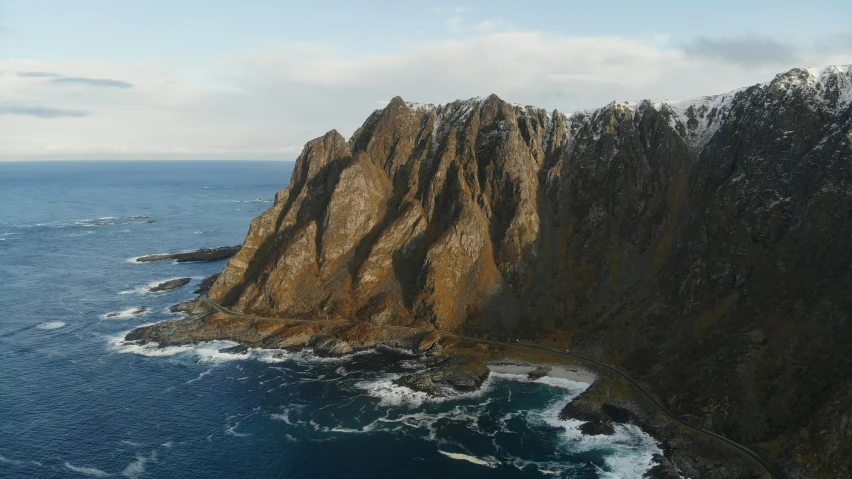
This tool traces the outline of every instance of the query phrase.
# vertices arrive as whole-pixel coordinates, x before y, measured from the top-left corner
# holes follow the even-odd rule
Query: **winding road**
[[[712,439],[720,441],[746,455],[761,467],[765,473],[765,478],[772,479],[780,477],[772,472],[772,467],[755,452],[740,444],[713,432],[692,426],[679,419],[649,393],[635,380],[625,373],[614,367],[584,355],[568,351],[526,342],[522,343],[509,343],[478,338],[437,331],[429,329],[392,325],[385,325],[381,327],[416,332],[437,332],[443,336],[484,343],[517,348],[542,351],[569,357],[588,363],[617,375],[625,379],[632,385],[669,420],[683,427]],[[345,321],[321,319],[294,319],[272,318],[240,314],[230,310],[209,299],[206,295],[201,295],[204,302],[219,312],[226,315],[250,319],[280,319],[295,322],[318,323],[355,324],[355,321]]]

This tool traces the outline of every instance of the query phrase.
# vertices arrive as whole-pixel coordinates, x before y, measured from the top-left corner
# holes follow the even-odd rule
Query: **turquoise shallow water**
[[[221,269],[225,262],[178,264],[169,261],[141,264],[127,260],[146,254],[240,244],[252,219],[269,206],[275,192],[288,184],[292,162],[58,162],[54,163],[0,163],[0,478],[119,477],[139,478],[328,477],[564,477],[569,478],[640,477],[657,448],[652,439],[633,426],[619,426],[614,437],[584,437],[577,431],[578,422],[558,420],[557,412],[584,388],[584,384],[546,379],[534,383],[502,374],[491,377],[482,392],[437,402],[392,383],[394,377],[418,369],[417,359],[392,353],[368,353],[340,359],[318,359],[307,352],[253,351],[243,355],[219,353],[228,343],[162,350],[121,345],[122,334],[139,325],[174,318],[167,307],[190,298],[200,279]],[[192,277],[190,285],[164,293],[146,293],[146,286],[169,278]],[[142,306],[148,310],[135,316],[131,311]]]

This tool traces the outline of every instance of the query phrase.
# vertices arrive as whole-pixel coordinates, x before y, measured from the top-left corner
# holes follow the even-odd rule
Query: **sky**
[[[766,81],[791,68],[852,63],[852,1],[768,1],[613,1],[473,1],[456,3],[371,1],[63,0],[0,0],[0,160],[197,159],[294,160],[305,142],[335,128],[348,137],[375,110],[397,95],[410,102],[442,103],[495,93],[505,100],[565,112],[601,107],[614,100],[681,99],[720,93]]]

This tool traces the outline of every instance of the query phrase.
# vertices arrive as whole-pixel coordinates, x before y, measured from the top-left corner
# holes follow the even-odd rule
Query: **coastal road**
[[[620,370],[590,357],[577,353],[526,342],[520,343],[509,343],[443,332],[430,329],[391,325],[381,325],[386,328],[416,332],[435,332],[443,336],[456,338],[464,340],[517,348],[542,351],[569,357],[591,364],[622,377],[632,385],[668,419],[673,422],[692,431],[705,436],[711,439],[720,441],[744,454],[760,466],[768,479],[780,477],[772,472],[772,467],[767,463],[756,453],[742,445],[713,432],[692,426],[679,419],[649,393],[634,379]],[[202,300],[217,311],[226,315],[250,319],[280,319],[286,321],[309,323],[355,324],[355,321],[345,321],[322,319],[294,319],[272,318],[240,314],[230,310],[209,299],[206,295],[201,295]]]

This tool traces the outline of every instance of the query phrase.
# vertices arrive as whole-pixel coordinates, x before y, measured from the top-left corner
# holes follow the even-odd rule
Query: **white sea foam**
[[[507,373],[500,373],[492,371],[489,375],[489,380],[509,380],[513,381],[543,384],[567,390],[574,397],[587,389],[589,384],[581,382],[569,380],[569,379],[546,376],[533,380],[529,379],[527,375]]]
[[[616,425],[616,433],[612,436],[585,436],[579,432],[580,421],[560,420],[558,414],[567,403],[588,387],[586,383],[545,376],[531,382],[525,374],[492,373],[478,392],[433,399],[425,393],[392,383],[400,374],[383,374],[377,378],[356,382],[354,386],[379,399],[379,406],[397,406],[416,407],[428,402],[446,401],[485,394],[497,381],[513,381],[538,383],[566,390],[566,395],[542,410],[534,410],[511,413],[528,421],[544,424],[557,429],[563,446],[572,452],[584,452],[594,450],[608,451],[601,473],[603,477],[640,477],[651,465],[652,455],[661,451],[652,438],[633,425]],[[439,442],[440,425],[448,421],[463,423],[465,427],[490,435],[489,431],[479,431],[478,419],[485,405],[481,404],[461,404],[446,412],[414,412],[397,416],[385,415],[359,428],[348,424],[325,425],[317,423],[303,413],[300,406],[293,406],[270,416],[287,424],[308,427],[319,432],[343,434],[367,433],[377,430],[391,432],[415,428],[427,431],[429,440]],[[326,362],[347,361],[348,358],[318,358],[308,350],[296,353],[279,350],[248,349],[244,352],[224,353],[220,349],[236,345],[232,342],[220,341],[190,346],[160,348],[155,344],[141,345],[125,343],[119,339],[115,343],[119,351],[154,356],[169,356],[182,353],[196,356],[200,362],[214,362],[251,359],[272,363],[292,361],[305,362]],[[577,466],[553,461],[534,462],[509,455],[500,459],[504,462],[524,470],[533,468],[544,475],[560,475]],[[234,422],[229,418],[224,427],[226,435],[242,438],[248,434],[239,430],[240,422]],[[439,451],[449,457],[474,463],[470,458],[493,465],[500,463],[487,458],[463,455],[454,457]],[[349,373],[342,365],[336,371],[335,380]],[[213,371],[209,369],[187,383],[198,381]]]
[[[503,463],[511,465],[522,471],[528,471],[532,469],[545,476],[571,477],[575,477],[576,473],[570,472],[585,467],[585,465],[562,461],[534,461],[510,455],[503,459]],[[632,479],[634,476],[628,476]],[[642,477],[640,475],[634,477]]]
[[[490,460],[483,459],[473,456],[464,454],[447,452],[447,451],[438,450],[438,452],[444,455],[453,459],[459,460],[463,460],[471,463],[488,467],[493,468],[497,467],[499,465],[499,461],[494,460],[494,458],[489,458]]]
[[[146,463],[150,461],[156,462],[157,458],[156,451],[152,451],[151,455],[147,457],[137,453],[135,460],[127,465],[121,474],[129,479],[137,479],[144,474]]]
[[[174,346],[160,347],[158,343],[152,342],[145,344],[140,344],[130,341],[125,341],[124,337],[131,331],[125,331],[119,335],[111,338],[109,342],[112,349],[120,353],[129,353],[153,357],[160,357],[173,356],[184,353],[195,355],[198,363],[214,363],[253,358],[267,362],[279,362],[285,360],[274,358],[278,354],[290,354],[285,351],[275,350],[262,350],[250,349],[243,353],[225,352],[220,351],[238,345],[238,343],[230,341],[218,341],[204,342],[193,345]],[[189,382],[197,380],[209,373],[203,373],[200,377]]]
[[[101,317],[102,320],[116,320],[127,319],[138,316],[142,316],[147,315],[149,311],[147,308],[139,307],[132,307],[123,310],[110,312],[103,314]]]
[[[276,414],[272,414],[271,417],[282,421],[290,425],[294,425],[298,424],[289,416],[293,413],[300,414],[304,406],[300,405],[293,405],[284,409],[281,413]]]
[[[79,233],[75,233],[69,234],[69,237],[79,237],[86,236],[96,233],[93,231],[90,230]]]
[[[157,357],[171,356],[192,350],[193,346],[180,346],[160,347],[155,341],[144,345],[133,342],[123,340],[130,331],[130,330],[121,333],[109,339],[109,348],[119,353],[130,353],[144,356]],[[145,324],[138,327],[151,325],[156,323]]]
[[[354,385],[363,390],[369,395],[380,399],[379,406],[398,406],[405,405],[415,407],[421,406],[424,402],[438,400],[423,392],[414,390],[405,386],[395,384],[394,381],[402,376],[398,374],[390,374],[378,379],[358,382]]]
[[[24,463],[23,461],[16,460],[7,458],[1,455],[0,456],[0,463],[5,463],[15,465],[20,465]]]
[[[210,374],[213,370],[212,368],[211,368],[199,374],[200,375],[196,378],[186,381],[186,384],[192,384],[190,383],[196,382],[200,380],[204,377]]]
[[[354,385],[371,396],[380,399],[379,406],[402,406],[418,407],[427,402],[441,402],[481,396],[489,391],[493,386],[494,382],[508,380],[522,382],[529,382],[543,384],[567,390],[574,397],[586,389],[588,384],[565,379],[546,376],[532,381],[525,375],[492,372],[478,390],[462,393],[450,388],[442,391],[445,395],[441,397],[436,397],[424,392],[414,390],[408,387],[396,384],[395,380],[402,376],[401,374],[386,374],[379,378],[359,382]]]
[[[189,346],[181,346],[161,347],[156,343],[150,343],[142,345],[124,342],[116,349],[119,353],[130,353],[152,357],[160,357],[173,356],[180,353],[189,351],[193,348]]]
[[[236,432],[236,428],[239,424],[226,428],[225,433],[228,434],[232,435],[236,437],[246,437],[251,435],[249,434]]]
[[[86,475],[93,477],[108,477],[112,474],[110,474],[98,469],[89,467],[81,467],[75,466],[65,461],[64,466],[71,471]]]
[[[640,477],[651,466],[653,454],[662,452],[653,438],[634,425],[615,425],[616,433],[611,436],[587,436],[580,432],[581,421],[559,419],[559,414],[566,404],[585,390],[589,384],[560,378],[545,377],[530,381],[526,375],[500,373],[492,373],[477,393],[438,398],[392,383],[399,375],[385,375],[375,380],[356,382],[356,387],[365,390],[369,395],[380,399],[379,405],[387,407],[398,406],[418,407],[427,402],[449,401],[461,397],[470,397],[490,391],[498,381],[513,381],[543,384],[565,390],[566,394],[543,409],[514,412],[506,414],[501,422],[505,422],[518,416],[534,424],[541,424],[558,430],[562,446],[575,453],[597,450],[608,451],[604,460],[605,468],[600,471],[602,477],[611,478]],[[487,435],[493,433],[479,430],[479,418],[485,404],[460,404],[446,412],[415,412],[394,418],[388,416],[382,417],[358,430],[339,426],[329,428],[306,422],[317,431],[356,433],[378,430],[393,432],[409,428],[428,430],[428,439],[440,443],[439,424],[448,421],[464,423],[465,427]],[[509,455],[503,461],[522,470],[533,468],[544,475],[562,475],[578,466],[557,461],[533,461]],[[292,425],[306,423],[299,418],[299,411],[286,410],[275,417]],[[453,458],[473,462],[470,458],[487,462],[493,466],[496,462],[472,456],[461,455]]]
[[[573,452],[583,452],[595,450],[615,451],[606,456],[604,460],[608,470],[600,470],[602,477],[611,478],[641,477],[651,466],[653,454],[663,454],[657,443],[652,437],[635,425],[629,424],[615,424],[615,435],[597,435],[591,436],[582,434],[579,427],[585,422],[571,419],[565,420],[559,419],[559,413],[572,398],[556,401],[542,411],[535,411],[530,416],[535,421],[540,421],[548,425],[562,430],[560,434],[564,447],[568,448]]]
[[[233,347],[238,345],[238,343],[227,341],[217,341],[213,342],[202,343],[193,348],[193,352],[198,358],[198,362],[214,363],[248,359],[251,355],[251,351],[246,351],[241,353],[227,352],[221,352],[221,350]]]
[[[619,479],[633,477],[643,477],[644,473],[652,467],[653,463],[653,455],[655,452],[649,452],[639,449],[627,448],[620,446],[614,453],[605,457],[604,460],[606,465],[609,470],[601,472],[601,477],[607,479]],[[658,448],[657,453],[662,453]]]
[[[149,293],[149,292],[146,287],[142,286],[144,287],[138,287],[134,289],[128,290],[124,290],[117,293],[117,294],[121,295],[134,294],[144,294]]]
[[[45,330],[49,330],[58,329],[66,326],[66,323],[59,321],[50,321],[52,322],[47,322],[36,325],[37,329]]]

